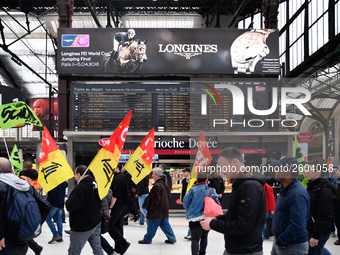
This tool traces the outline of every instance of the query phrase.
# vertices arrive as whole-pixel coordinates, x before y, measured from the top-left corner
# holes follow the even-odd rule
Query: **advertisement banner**
[[[44,126],[49,127],[50,118],[49,113],[50,112],[49,107],[49,99],[47,98],[31,98],[30,104],[32,109],[37,116],[40,120],[43,126],[38,126],[34,125],[32,127],[32,131],[42,131]],[[58,101],[56,98],[52,98],[52,112],[51,110],[52,116],[52,120],[51,125],[52,123],[52,129],[56,130],[57,129],[58,117],[59,116]]]
[[[59,75],[106,74],[132,73],[147,74],[250,74],[276,76],[280,73],[279,52],[279,30],[267,29],[254,29],[250,30],[230,29],[117,29],[100,28],[88,29],[75,29],[59,28],[58,33],[58,43],[57,70]]]

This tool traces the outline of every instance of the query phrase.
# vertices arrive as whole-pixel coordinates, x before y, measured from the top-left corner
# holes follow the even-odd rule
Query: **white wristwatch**
[[[235,74],[242,73],[249,74],[254,72],[257,62],[267,55],[268,55],[270,51],[268,46],[266,44],[266,40],[270,33],[274,32],[274,29],[254,29],[244,33],[235,39],[231,46],[230,51],[232,67],[235,68],[234,72]]]

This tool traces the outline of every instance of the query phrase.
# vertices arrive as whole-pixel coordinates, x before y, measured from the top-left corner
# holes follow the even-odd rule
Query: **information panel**
[[[267,29],[254,29],[250,30],[230,29],[148,29],[144,28],[128,29],[103,28],[83,29],[59,28],[58,35],[57,70],[59,75],[106,74],[132,73],[149,74],[215,74],[266,75],[276,76],[280,73],[279,52],[279,30]]]
[[[71,84],[71,125],[74,131],[113,131],[132,108],[133,111],[129,130],[137,132],[148,132],[153,126],[157,132],[184,132],[205,130],[217,132],[238,131],[261,131],[268,130],[268,124],[265,120],[268,116],[262,116],[253,121],[247,100],[243,102],[245,115],[240,116],[234,114],[234,106],[241,107],[242,102],[236,100],[230,90],[234,87],[243,92],[246,99],[248,89],[252,87],[252,102],[248,102],[257,110],[268,110],[268,87],[266,83],[259,82],[248,84],[207,84],[203,83],[193,84],[113,84]],[[255,127],[259,122],[264,123],[259,127]],[[216,92],[210,92],[213,87]]]

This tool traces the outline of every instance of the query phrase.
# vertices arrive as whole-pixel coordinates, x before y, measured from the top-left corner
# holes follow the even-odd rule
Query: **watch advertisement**
[[[100,75],[124,73],[151,74],[210,74],[263,75],[276,76],[280,74],[279,51],[279,30],[267,29],[163,29],[110,29],[106,28],[80,29],[60,28],[58,32],[57,70],[59,75],[76,75],[95,74]]]

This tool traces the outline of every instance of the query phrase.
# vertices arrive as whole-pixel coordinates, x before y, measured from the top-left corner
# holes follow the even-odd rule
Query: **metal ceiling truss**
[[[54,50],[56,50],[55,43],[51,36],[38,17],[34,17],[39,21],[40,25],[30,30],[30,23],[28,19],[28,15],[29,14],[25,13],[26,19],[27,28],[22,25],[17,19],[1,7],[1,9],[27,32],[24,35],[20,36],[8,25],[0,17],[0,34],[2,39],[2,43],[0,43],[0,47],[6,52],[11,55],[11,58],[16,64],[25,66],[28,69],[40,79],[49,86],[53,85],[43,77],[33,69],[30,65],[23,61],[20,57],[10,50],[9,51],[9,46],[10,46],[20,41],[30,52],[34,56],[50,71],[50,73],[57,75],[54,70],[52,70],[48,67],[47,62],[41,59],[37,53],[22,40],[36,30],[41,27],[43,27],[46,33],[52,41],[52,45],[54,46]],[[4,25],[18,38],[12,42],[7,45],[4,30]],[[15,83],[12,83],[17,86],[19,86]],[[47,56],[47,52],[45,55]]]

